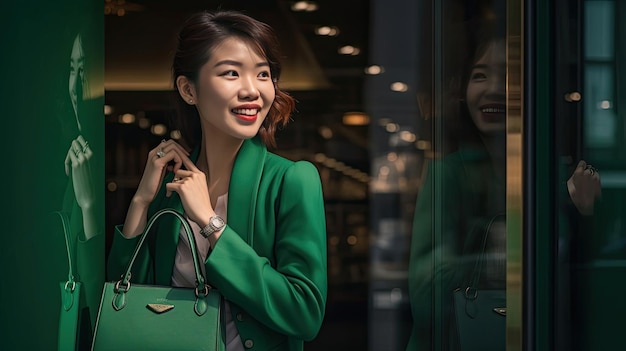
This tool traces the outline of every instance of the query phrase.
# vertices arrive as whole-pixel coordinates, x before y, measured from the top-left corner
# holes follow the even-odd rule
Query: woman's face
[[[77,108],[78,99],[82,97],[82,91],[84,79],[84,54],[80,35],[77,35],[74,40],[70,60],[69,90],[69,93],[74,111],[78,115]]]
[[[485,134],[491,134],[505,131],[506,125],[506,108],[505,71],[506,65],[504,44],[500,42],[494,42],[487,49],[474,65],[471,72],[466,92],[466,100],[468,109],[472,119],[479,131]]]
[[[200,115],[204,133],[221,133],[240,139],[247,139],[255,136],[267,115],[275,97],[275,88],[270,72],[270,68],[266,58],[261,56],[246,42],[236,38],[229,38],[214,48],[207,63],[201,67],[195,88],[196,106]]]

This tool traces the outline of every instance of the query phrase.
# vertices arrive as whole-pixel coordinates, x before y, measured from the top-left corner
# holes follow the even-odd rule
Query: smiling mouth
[[[245,121],[246,122],[254,122],[257,118],[258,114],[260,110],[258,109],[232,109],[231,111],[241,120]]]
[[[251,116],[255,116],[260,111],[257,109],[233,109],[232,111],[236,114],[240,115]]]
[[[505,107],[485,107],[480,109],[480,111],[483,113],[496,113],[501,114],[506,112],[506,111]]]
[[[482,115],[484,120],[487,122],[497,123],[502,122],[506,115],[506,106],[498,104],[499,105],[487,105],[480,107],[480,111]]]

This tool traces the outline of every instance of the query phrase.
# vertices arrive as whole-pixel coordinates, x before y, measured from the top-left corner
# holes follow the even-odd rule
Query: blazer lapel
[[[259,186],[263,170],[264,161],[267,153],[267,149],[258,136],[254,138],[245,140],[240,149],[235,160],[229,186],[227,213],[227,224],[245,241],[251,246],[253,245],[254,224],[256,201]]]

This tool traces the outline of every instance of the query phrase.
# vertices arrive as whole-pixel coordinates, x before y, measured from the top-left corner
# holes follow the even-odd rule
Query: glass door
[[[408,290],[413,322],[407,350],[505,350],[507,342],[507,323],[520,315],[521,267],[520,247],[521,207],[521,114],[521,11],[509,13],[507,0],[477,1],[446,0],[442,1],[423,1],[430,6],[421,6],[417,21],[425,27],[418,37],[420,43],[415,65],[417,77],[415,93],[418,109],[416,146],[420,160],[417,176],[417,191],[412,221],[408,275]],[[509,298],[518,305],[511,309]],[[510,26],[517,26],[513,33]],[[511,84],[511,77],[518,79]],[[511,258],[516,264],[510,265]]]
[[[535,328],[537,345],[556,350],[607,350],[626,344],[626,335],[623,331],[626,303],[620,299],[626,284],[626,227],[624,221],[624,207],[626,199],[626,132],[624,128],[625,80],[626,27],[620,19],[626,10],[625,1],[561,0],[549,5],[537,5],[537,34],[536,39],[537,49],[535,82],[537,107],[534,119],[537,128],[535,174],[536,254],[534,271],[536,275]]]

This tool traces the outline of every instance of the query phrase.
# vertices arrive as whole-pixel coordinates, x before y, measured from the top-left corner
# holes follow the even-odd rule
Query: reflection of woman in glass
[[[88,94],[89,90],[88,83],[85,76],[85,57],[82,42],[82,38],[79,33],[74,39],[70,59],[69,90],[69,94],[71,101],[79,132],[82,129],[81,126],[78,114],[78,107],[79,101],[82,102],[84,94]]]
[[[441,204],[436,208],[442,212],[441,238],[433,238],[434,228],[433,188],[434,164],[430,165],[428,174],[417,201],[412,243],[409,281],[414,324],[408,350],[430,350],[433,346],[434,331],[440,330],[442,350],[454,350],[458,348],[452,316],[452,292],[466,280],[472,264],[461,264],[462,257],[471,257],[478,249],[475,243],[483,233],[487,222],[505,211],[505,105],[505,59],[504,42],[500,40],[488,40],[478,48],[464,79],[461,111],[463,115],[456,126],[461,131],[458,149],[439,160],[435,160],[439,165],[437,176],[442,182]],[[490,286],[504,288],[505,280],[505,243],[504,220],[498,220],[490,226],[489,242],[486,251],[492,253],[489,268],[484,270],[482,275]],[[434,315],[433,304],[441,304],[441,314]],[[441,296],[434,296],[432,290],[436,283],[440,288]],[[433,327],[433,321],[437,321],[437,327]]]
[[[80,120],[80,116],[81,110],[84,105],[83,103],[89,91],[88,82],[85,75],[85,57],[82,42],[82,38],[79,33],[74,39],[70,60],[69,89],[69,93],[79,134],[71,143],[65,161],[65,168],[66,174],[71,178],[76,202],[82,210],[84,238],[87,240],[97,235],[99,230],[96,217],[97,215],[94,211],[96,193],[91,172],[92,171],[90,162],[94,154],[82,134],[83,130]]]
[[[93,118],[103,110],[89,109],[90,93],[87,76],[85,48],[83,41],[83,35],[77,34],[73,39],[70,56],[68,90],[73,112],[70,124],[64,123],[65,136],[71,135],[71,141],[62,140],[68,147],[64,162],[65,173],[69,178],[65,192],[61,212],[68,222],[66,235],[73,264],[73,273],[76,280],[82,283],[86,305],[81,302],[81,306],[89,308],[83,311],[83,318],[93,324],[96,316],[101,285],[104,280],[103,264],[104,260],[104,240],[102,218],[102,201],[97,190],[94,166],[94,155],[85,135],[93,136],[94,131],[86,127],[93,125],[84,118]]]
[[[409,288],[414,325],[407,350],[430,350],[439,344],[442,350],[458,350],[460,346],[454,317],[453,290],[469,286],[477,257],[481,252],[485,253],[478,289],[502,290],[506,288],[506,229],[504,216],[506,207],[506,74],[505,39],[488,36],[478,44],[463,77],[459,96],[461,101],[460,118],[454,125],[458,146],[457,150],[431,163],[425,182],[418,197],[414,222],[409,273]],[[578,208],[591,207],[599,189],[599,176],[595,169],[586,169],[582,160],[568,184],[571,199]],[[495,349],[504,349],[504,335],[496,335],[492,341],[501,340],[502,344]],[[441,220],[435,221],[434,216],[439,210]],[[435,181],[440,181],[441,186],[434,190]],[[572,193],[571,189],[578,189],[578,194]]]

